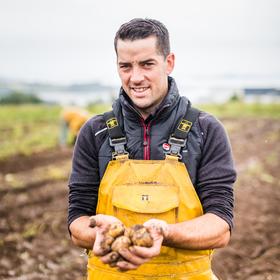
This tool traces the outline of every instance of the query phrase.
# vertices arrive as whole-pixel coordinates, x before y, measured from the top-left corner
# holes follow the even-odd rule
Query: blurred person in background
[[[61,114],[60,121],[61,122],[60,127],[60,137],[59,142],[61,147],[64,147],[68,145],[74,145],[76,141],[77,136],[82,126],[91,116],[89,112],[81,108],[74,107],[64,108]]]
[[[72,240],[78,246],[88,249],[88,279],[217,279],[211,268],[211,260],[213,249],[228,245],[233,224],[233,184],[236,179],[230,144],[223,126],[213,116],[192,107],[188,99],[180,96],[175,80],[170,75],[175,65],[175,56],[170,50],[168,29],[160,22],[152,19],[133,19],[120,27],[115,36],[115,45],[118,72],[122,85],[119,96],[113,105],[113,111],[93,117],[83,126],[77,139],[74,151],[72,171],[69,182],[69,213],[68,222]],[[117,251],[123,258],[114,263],[102,246],[106,230],[113,222],[122,223],[126,226],[143,223],[153,237],[153,244],[150,248],[134,246]],[[90,228],[90,218],[93,214],[96,224],[94,228]]]

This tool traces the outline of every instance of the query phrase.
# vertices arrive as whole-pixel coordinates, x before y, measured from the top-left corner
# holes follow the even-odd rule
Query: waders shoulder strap
[[[114,149],[112,156],[113,159],[116,159],[117,156],[128,155],[128,153],[125,148],[126,143],[127,143],[125,135],[121,129],[119,125],[118,121],[113,112],[114,111],[110,111],[103,114],[104,117],[108,131],[109,137],[110,147],[111,145]]]
[[[167,154],[169,155],[176,156],[180,159],[182,158],[181,154],[181,150],[186,144],[188,134],[191,129],[192,126],[196,119],[197,119],[200,112],[198,109],[194,108],[189,104],[184,117],[182,118],[176,127],[174,132],[170,137],[168,142],[170,145],[170,149],[168,153]]]

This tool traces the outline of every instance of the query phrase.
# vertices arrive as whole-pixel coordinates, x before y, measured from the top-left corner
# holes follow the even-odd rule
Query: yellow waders
[[[131,160],[124,156],[118,159],[110,161],[100,184],[97,211],[99,213],[116,216],[127,226],[137,224],[141,224],[152,218],[156,218],[164,220],[168,223],[177,223],[192,219],[203,214],[202,206],[190,179],[187,171],[185,165],[177,160],[177,157],[169,156],[164,160]],[[159,279],[165,280],[169,279],[192,280],[217,279],[211,269],[211,250],[186,250],[178,249],[162,246],[161,254],[137,269],[126,272],[119,272],[116,268],[112,268],[104,264],[90,252],[88,262],[88,280],[98,280]]]

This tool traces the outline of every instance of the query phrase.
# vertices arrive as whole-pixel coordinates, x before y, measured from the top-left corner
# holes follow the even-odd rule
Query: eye
[[[146,67],[150,67],[155,64],[151,62],[145,62],[144,65]]]
[[[129,69],[130,67],[130,65],[128,64],[123,64],[119,65],[119,67],[121,70],[125,70],[124,71]]]

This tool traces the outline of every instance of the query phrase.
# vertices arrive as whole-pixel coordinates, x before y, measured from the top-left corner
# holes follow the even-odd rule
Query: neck
[[[155,113],[158,109],[164,98],[158,103],[159,104],[146,108],[143,109],[139,108],[136,107],[136,108],[139,112],[144,120],[145,120],[151,115],[155,114]]]

